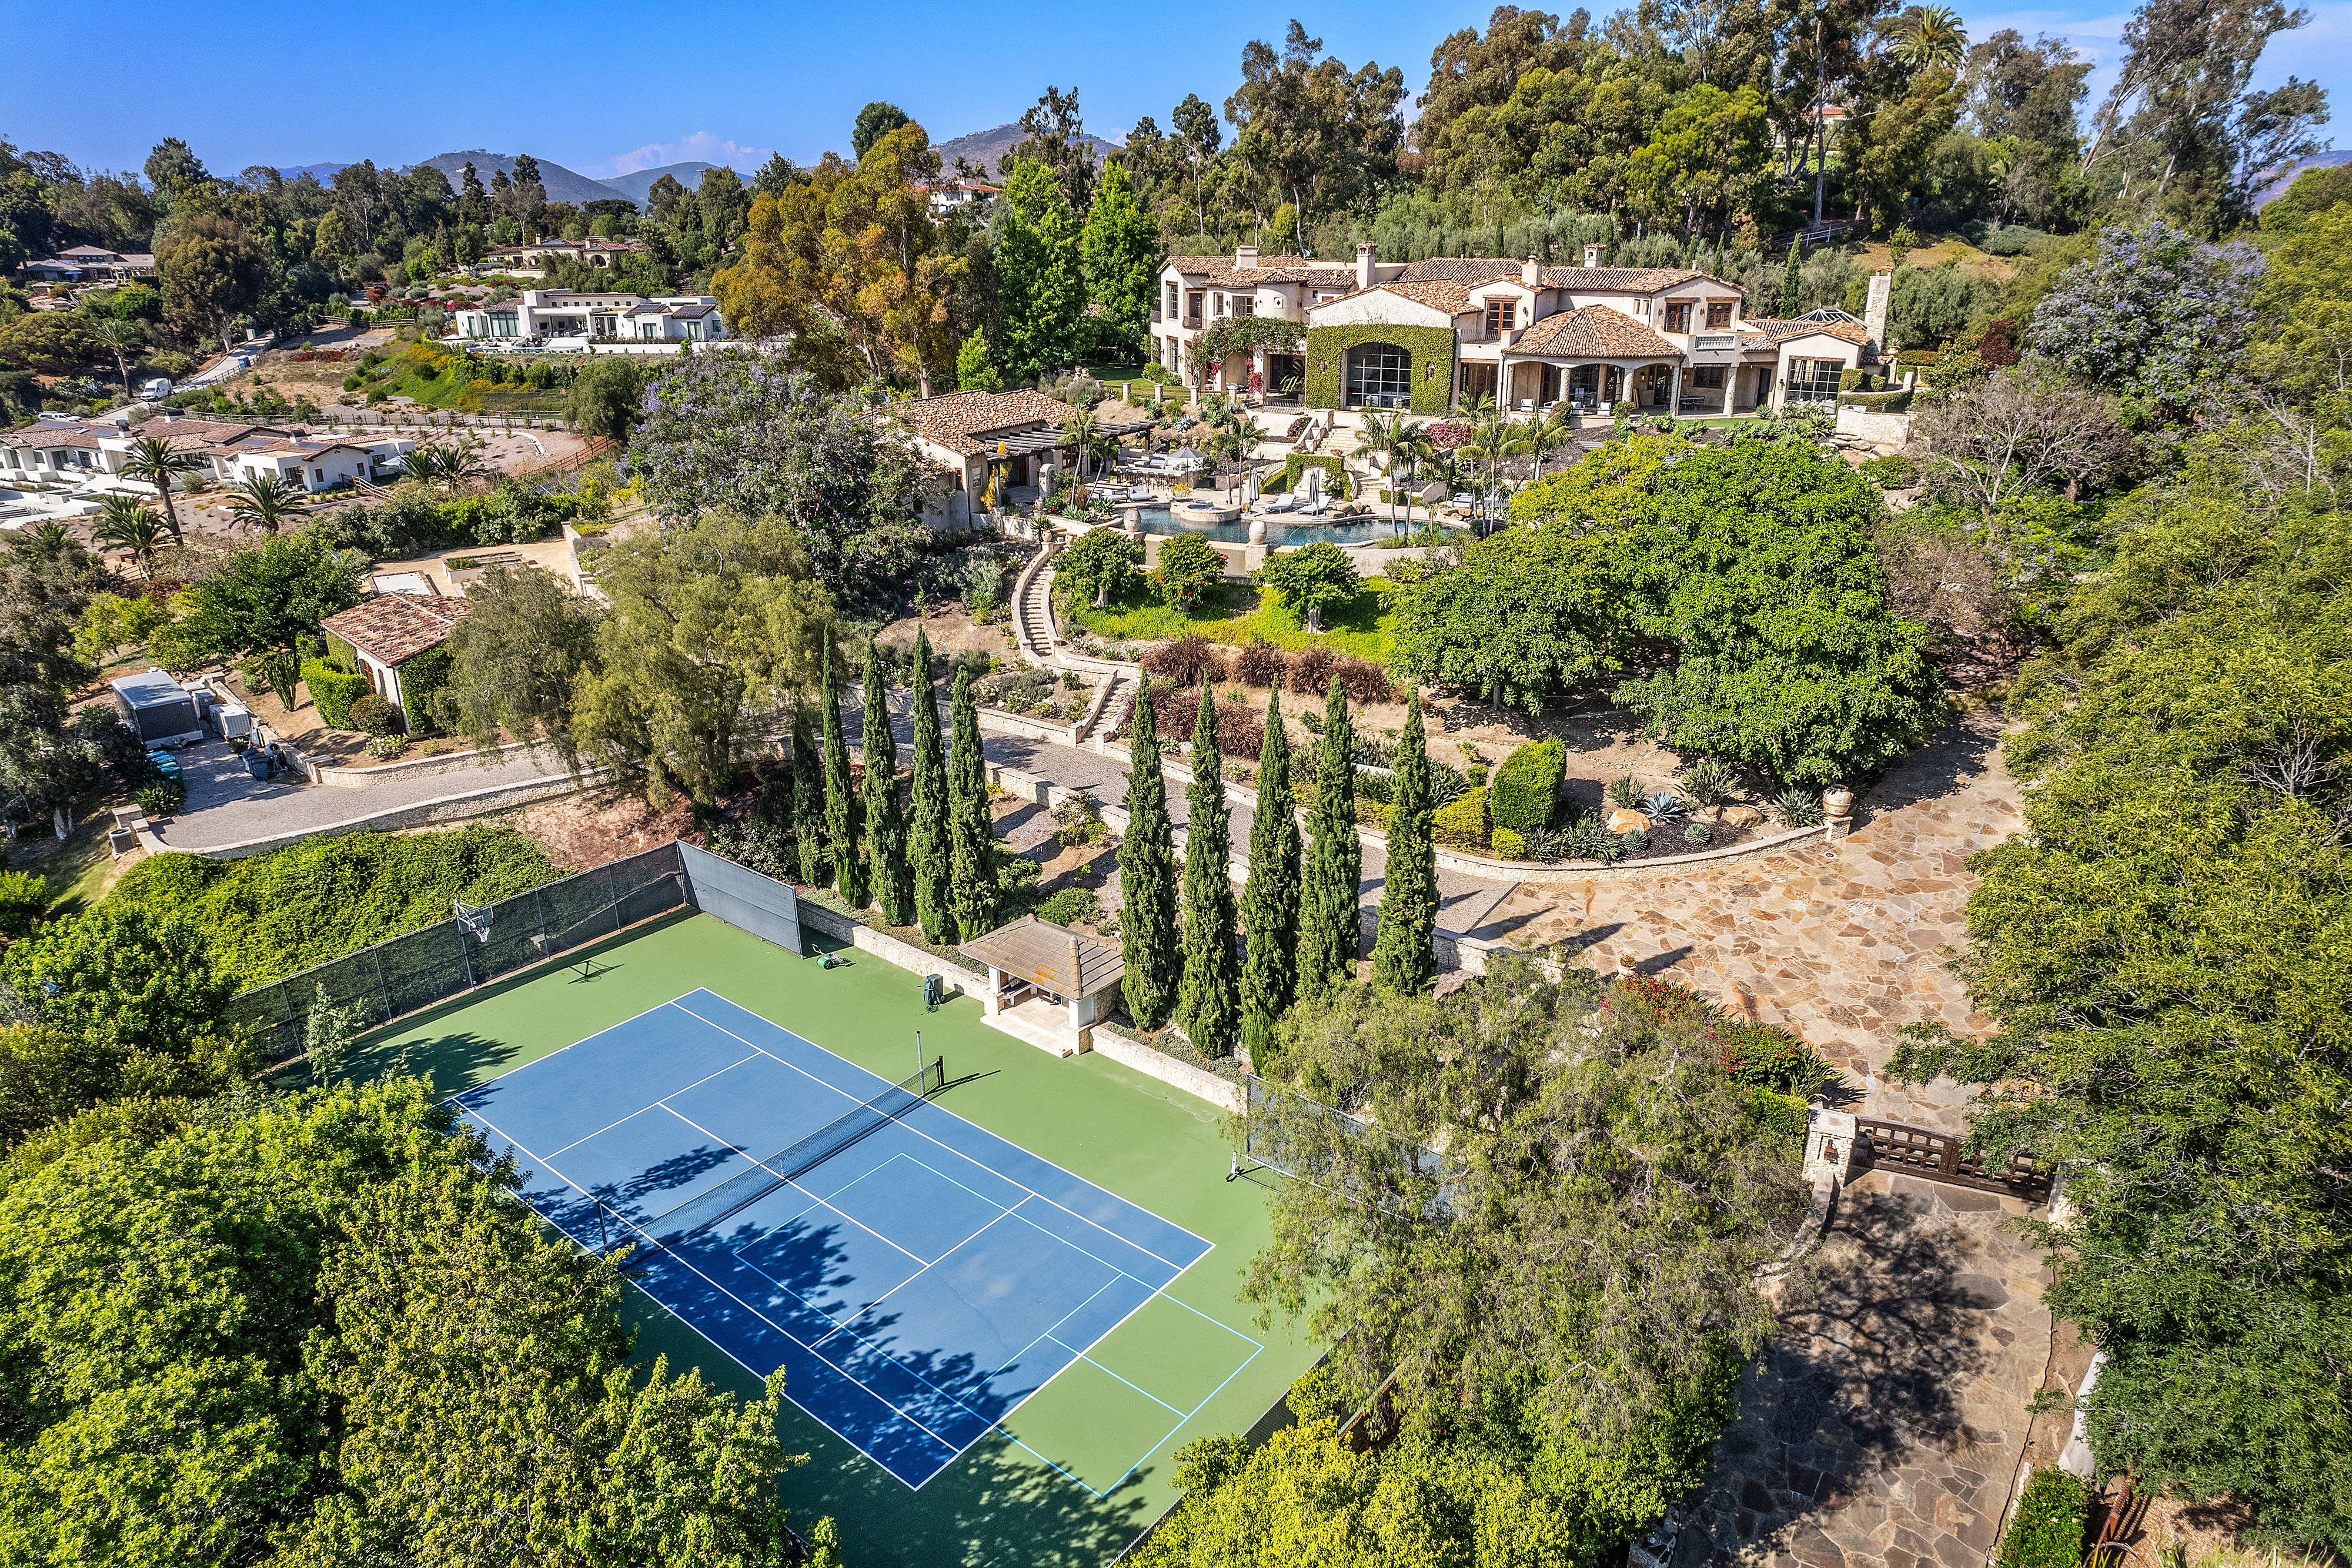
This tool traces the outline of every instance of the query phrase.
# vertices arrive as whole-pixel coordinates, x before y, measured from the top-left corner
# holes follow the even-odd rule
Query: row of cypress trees
[[[914,710],[911,787],[903,803],[898,788],[899,748],[889,725],[882,659],[869,656],[864,674],[863,780],[853,786],[833,653],[824,653],[818,736],[805,712],[795,716],[790,769],[771,781],[761,803],[763,819],[792,821],[798,879],[806,886],[833,885],[852,907],[875,906],[892,925],[918,925],[934,945],[950,945],[993,928],[1001,918],[998,851],[992,829],[976,705],[969,670],[959,669],[952,689],[950,744],[942,747],[927,634],[919,633],[914,651]],[[790,800],[781,810],[770,799],[777,795]]]
[[[1360,940],[1360,846],[1355,833],[1354,737],[1344,690],[1335,678],[1329,689],[1316,768],[1317,796],[1305,853],[1290,801],[1290,747],[1276,690],[1269,705],[1257,778],[1260,805],[1251,824],[1248,878],[1239,913],[1248,937],[1246,957],[1236,957],[1230,835],[1214,703],[1204,682],[1195,720],[1186,848],[1180,880],[1149,682],[1136,701],[1128,797],[1129,830],[1119,850],[1125,1003],[1137,1026],[1150,1031],[1177,1018],[1202,1055],[1220,1058],[1244,1042],[1263,1071],[1276,1049],[1280,1019],[1295,1001],[1354,983]],[[1374,966],[1374,983],[1402,993],[1424,993],[1435,980],[1432,948],[1436,904],[1431,787],[1419,695],[1412,693],[1402,734]]]
[[[1126,1008],[1139,1029],[1155,1031],[1175,1017],[1204,1056],[1223,1057],[1244,1043],[1262,1070],[1276,1049],[1279,1021],[1294,1003],[1354,983],[1360,936],[1353,727],[1344,688],[1332,681],[1315,765],[1316,796],[1305,844],[1294,812],[1266,805],[1291,800],[1291,750],[1277,689],[1268,707],[1257,778],[1261,807],[1251,821],[1247,883],[1237,910],[1230,878],[1231,829],[1212,692],[1204,682],[1195,719],[1186,856],[1177,859],[1149,681],[1137,698],[1128,795],[1129,828],[1119,849]],[[931,944],[949,945],[992,930],[1001,919],[1001,888],[971,672],[960,668],[952,686],[949,742],[942,748],[926,634],[919,634],[914,653],[915,711],[911,788],[903,806],[897,787],[899,750],[888,723],[881,659],[868,658],[864,676],[864,787],[853,788],[832,652],[824,655],[820,741],[804,713],[795,717],[792,770],[771,788],[790,794],[800,881],[813,886],[830,881],[855,908],[874,904],[892,925],[919,925]],[[1407,994],[1425,992],[1435,980],[1432,945],[1437,904],[1429,765],[1419,694],[1412,693],[1401,737],[1372,974],[1376,986]],[[1236,917],[1248,936],[1244,956],[1234,943]]]

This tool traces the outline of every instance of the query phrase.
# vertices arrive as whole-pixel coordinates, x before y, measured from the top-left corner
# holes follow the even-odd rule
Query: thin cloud
[[[706,131],[697,131],[674,143],[651,142],[610,159],[601,177],[611,177],[681,162],[697,161],[730,166],[745,173],[752,172],[773,153],[774,149],[745,146]]]

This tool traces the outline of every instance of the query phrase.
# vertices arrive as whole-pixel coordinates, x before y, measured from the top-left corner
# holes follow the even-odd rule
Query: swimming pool
[[[1294,521],[1279,516],[1267,517],[1265,542],[1269,548],[1326,541],[1342,546],[1367,543],[1398,531],[1399,527],[1383,518],[1353,518],[1342,521],[1318,522],[1310,520]],[[1143,532],[1165,537],[1192,532],[1220,543],[1248,543],[1252,526],[1246,518],[1228,523],[1201,524],[1176,521],[1170,507],[1163,505],[1139,507]]]

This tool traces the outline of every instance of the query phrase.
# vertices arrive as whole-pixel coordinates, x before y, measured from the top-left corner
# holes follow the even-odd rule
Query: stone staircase
[[[1051,596],[1055,572],[1050,563],[1031,576],[1016,609],[1020,625],[1020,640],[1024,652],[1032,655],[1032,662],[1042,664],[1055,663],[1055,630],[1051,610]]]

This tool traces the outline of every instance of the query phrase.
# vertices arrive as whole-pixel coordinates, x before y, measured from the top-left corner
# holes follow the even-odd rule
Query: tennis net
[[[894,1084],[845,1115],[775,1152],[733,1177],[642,1224],[639,1228],[667,1249],[722,1222],[833,1158],[903,1115],[944,1086],[943,1058],[935,1058],[913,1075]]]

